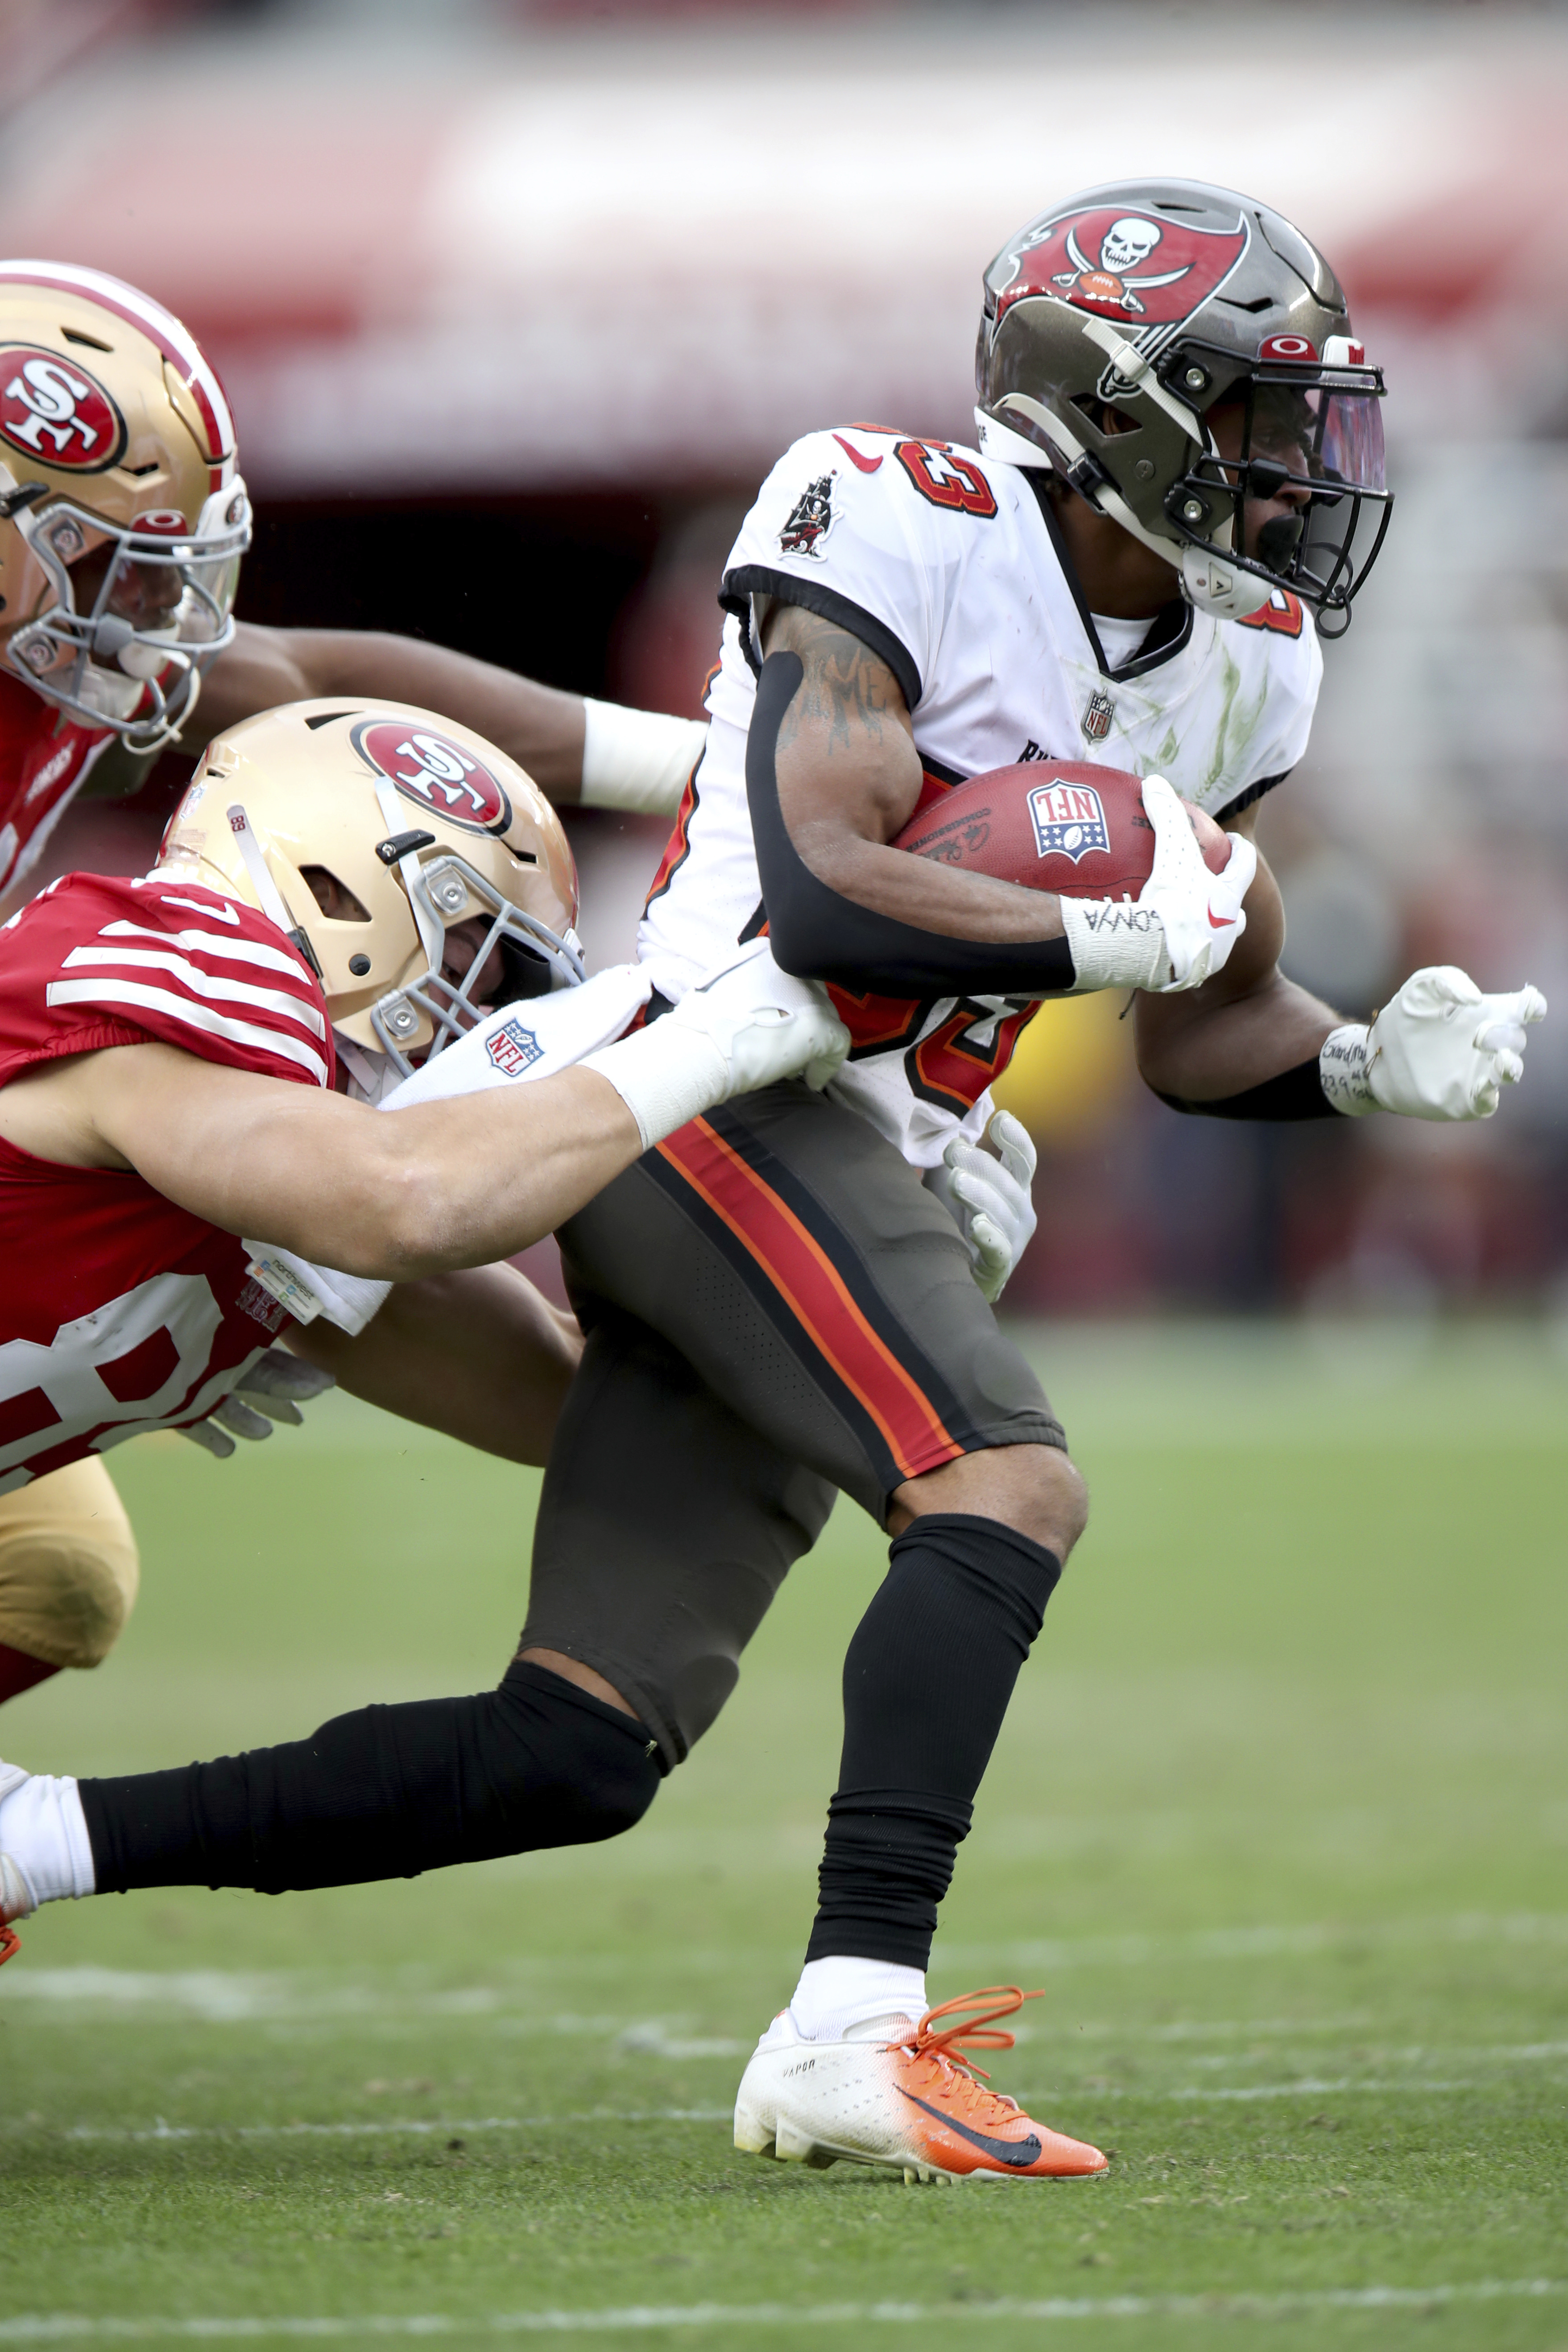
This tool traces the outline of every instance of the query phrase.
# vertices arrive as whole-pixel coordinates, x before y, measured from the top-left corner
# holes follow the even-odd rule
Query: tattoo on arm
[[[902,693],[886,664],[853,635],[797,605],[774,606],[763,629],[765,651],[795,651],[803,662],[805,677],[786,714],[778,740],[781,751],[809,732],[818,756],[866,748],[867,742],[880,743],[890,728],[913,738]]]

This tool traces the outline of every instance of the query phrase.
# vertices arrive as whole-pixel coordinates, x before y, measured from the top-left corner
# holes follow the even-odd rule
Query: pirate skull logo
[[[1137,289],[1171,286],[1187,274],[1190,264],[1162,273],[1142,271],[1142,265],[1152,256],[1165,235],[1161,226],[1135,215],[1117,218],[1102,235],[1097,265],[1087,259],[1074,226],[1067,231],[1066,252],[1074,268],[1053,277],[1056,286],[1071,289],[1079,299],[1120,310],[1128,315],[1142,316],[1147,309]]]

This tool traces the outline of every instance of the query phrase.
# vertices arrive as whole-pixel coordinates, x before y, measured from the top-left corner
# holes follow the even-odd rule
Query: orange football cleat
[[[771,2026],[744,2072],[735,2111],[735,2145],[745,2150],[821,2168],[841,2159],[902,2169],[906,2180],[1029,2179],[1082,2177],[1105,2171],[1108,2160],[1098,2148],[1058,2133],[1025,2114],[1015,2100],[988,2089],[964,2049],[1011,2048],[1015,2036],[994,2023],[1038,1994],[996,1986],[929,2010],[906,2038],[882,2039],[894,2021],[885,2021],[869,2037],[828,2042],[803,2041],[786,2011]]]

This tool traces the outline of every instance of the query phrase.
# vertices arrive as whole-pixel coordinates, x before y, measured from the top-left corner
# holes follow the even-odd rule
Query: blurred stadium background
[[[1041,1233],[1009,1296],[1017,1309],[1078,1317],[1185,1307],[1434,1310],[1448,1304],[1568,1307],[1568,248],[1559,230],[1568,183],[1568,26],[1557,7],[1166,8],[677,5],[648,0],[189,5],[172,0],[8,0],[0,128],[0,246],[107,267],[173,305],[205,343],[228,382],[260,520],[239,604],[248,618],[423,633],[564,685],[674,710],[694,710],[717,643],[717,574],[738,518],[779,447],[811,425],[867,415],[970,439],[970,362],[980,269],[1008,230],[1058,192],[1136,168],[1215,178],[1269,196],[1329,250],[1387,376],[1395,527],[1350,637],[1332,650],[1312,754],[1262,821],[1289,908],[1289,969],[1354,1012],[1418,961],[1462,961],[1487,987],[1533,980],[1558,1000],[1521,1095],[1489,1128],[1441,1132],[1391,1119],[1279,1130],[1180,1119],[1142,1092],[1109,999],[1051,1008],[1037,1021],[1005,1092],[1042,1146]],[[600,815],[574,819],[594,961],[623,956],[662,829]],[[182,778],[167,761],[132,802],[80,807],[58,837],[54,864],[140,868]]]

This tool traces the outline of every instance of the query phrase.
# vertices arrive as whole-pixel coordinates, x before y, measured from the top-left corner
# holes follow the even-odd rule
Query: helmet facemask
[[[579,984],[586,976],[577,936],[570,928],[562,936],[511,902],[460,853],[447,851],[421,866],[418,851],[434,844],[429,834],[401,834],[382,844],[377,853],[403,879],[426,959],[426,971],[372,1004],[368,1016],[380,1045],[405,1077],[414,1069],[407,1053],[427,1022],[433,1035],[422,1058],[427,1061],[502,1006]],[[484,924],[476,942],[465,941],[454,960],[452,935],[460,926]]]
[[[1,499],[40,576],[33,616],[15,626],[5,650],[8,665],[35,690],[88,725],[112,730],[138,754],[160,750],[177,736],[195,709],[202,674],[234,638],[233,610],[240,561],[250,541],[250,509],[243,483],[235,479],[211,495],[193,530],[179,513],[155,510],[119,523],[67,495],[40,507],[25,499],[31,484]]]
[[[1353,602],[1381,550],[1393,506],[1384,474],[1381,370],[1367,367],[1267,364],[1234,381],[1199,425],[1206,447],[1194,442],[1192,460],[1164,494],[1164,512],[1185,544],[1314,605],[1324,635],[1342,634]],[[1229,357],[1195,342],[1179,346],[1164,373],[1179,383],[1189,372],[1210,375]],[[1289,488],[1301,493],[1295,515],[1274,516],[1263,524],[1247,550],[1246,509],[1248,499],[1278,500]]]

